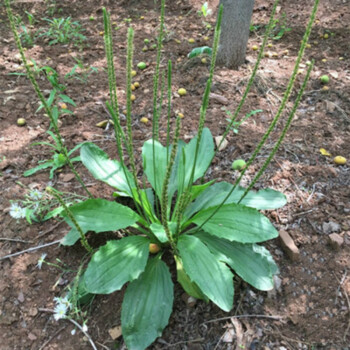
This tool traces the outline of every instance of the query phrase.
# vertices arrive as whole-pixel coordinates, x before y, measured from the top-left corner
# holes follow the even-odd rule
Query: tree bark
[[[239,66],[245,62],[246,50],[249,35],[249,31],[254,4],[254,0],[220,0],[220,4],[223,4],[223,13],[219,48],[217,56],[217,65],[233,69],[238,69]]]

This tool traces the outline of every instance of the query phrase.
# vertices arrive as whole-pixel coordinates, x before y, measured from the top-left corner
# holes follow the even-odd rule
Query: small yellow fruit
[[[132,94],[131,96],[131,100],[132,102],[136,100],[136,96]]]
[[[307,43],[309,44],[306,44],[306,48],[311,48],[311,44]]]
[[[272,42],[271,44],[270,42],[267,46],[267,47],[272,48],[273,46]]]
[[[278,53],[277,52],[273,52],[272,55],[272,57],[277,58],[278,57]]]
[[[144,18],[144,16],[140,16],[140,20],[143,20]]]
[[[207,63],[207,59],[206,58],[202,58],[201,61],[204,65],[205,64]]]
[[[136,88],[134,84],[131,84],[131,89],[133,92]]]
[[[127,110],[125,109],[121,112],[125,115],[127,114]]]
[[[208,41],[209,39],[209,37],[208,36],[204,36],[203,39],[203,40]]]
[[[181,87],[178,91],[178,94],[181,96],[183,96],[187,94],[187,93],[186,89],[182,88]]]
[[[33,67],[34,65],[35,64],[31,61],[29,61],[28,64],[29,67]]]
[[[149,251],[151,254],[155,254],[159,252],[160,251],[160,247],[156,244],[152,243],[150,244],[149,245]]]
[[[26,120],[23,118],[18,118],[17,120],[17,124],[18,126],[22,126],[26,125]]]
[[[335,164],[339,165],[343,165],[346,164],[347,160],[345,157],[340,156],[336,156],[333,160]]]
[[[139,82],[136,82],[132,85],[136,88],[139,88],[140,86]]]
[[[187,41],[191,44],[195,43],[195,39],[191,38]]]
[[[61,109],[67,109],[67,105],[65,103],[61,103],[60,105]]]
[[[137,75],[137,72],[134,70],[131,71],[131,76],[134,77]]]
[[[318,41],[314,41],[313,43],[314,45],[318,45]]]
[[[179,39],[175,39],[175,41],[177,44],[181,44],[181,41]]]
[[[268,58],[272,56],[271,55],[270,52],[266,52],[265,51],[264,56]]]
[[[344,60],[344,57],[339,57],[339,59],[340,61]]]
[[[311,64],[311,61],[307,61],[304,63],[308,66],[312,65]]]
[[[285,55],[288,55],[289,54],[289,50],[287,49],[283,51],[284,56]]]
[[[144,117],[143,116],[140,120],[140,122],[145,123],[143,124],[147,124],[149,120],[148,118]]]
[[[322,59],[322,62],[325,63],[327,62],[327,59]]]
[[[322,91],[328,91],[329,89],[329,87],[325,85],[325,86],[322,87]]]
[[[256,51],[260,48],[256,45],[253,45],[252,48],[253,51]]]
[[[323,38],[326,39],[330,38],[328,37],[330,36],[326,33],[327,34],[324,34]]]
[[[100,31],[99,34],[101,36],[105,35],[104,34],[104,31]]]
[[[178,113],[177,115],[180,119],[184,118],[184,114],[182,113]]]

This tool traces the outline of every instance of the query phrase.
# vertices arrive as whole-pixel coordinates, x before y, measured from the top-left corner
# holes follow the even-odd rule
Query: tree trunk
[[[226,66],[227,68],[236,69],[245,62],[246,50],[249,35],[249,31],[254,4],[254,0],[220,0],[220,4],[223,4],[223,13],[219,48],[217,56],[217,64],[220,66]]]

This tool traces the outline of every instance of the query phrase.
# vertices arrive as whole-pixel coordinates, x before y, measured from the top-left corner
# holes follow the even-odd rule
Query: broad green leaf
[[[165,243],[168,242],[168,239],[164,228],[162,224],[156,223],[154,223],[150,225],[150,228],[154,234],[161,243]],[[168,222],[169,228],[172,234],[173,233],[176,228],[176,223],[174,222]]]
[[[59,94],[59,96],[63,102],[68,103],[74,106],[76,106],[75,102],[70,98],[66,95],[62,94]]]
[[[211,181],[210,181],[201,185],[195,185],[191,187],[191,196],[192,200],[194,200],[204,191],[216,181],[217,180],[213,180]]]
[[[233,288],[233,275],[230,270],[226,265],[215,258],[205,244],[201,242],[198,238],[194,236],[183,235],[179,238],[177,247],[186,273],[193,282],[195,282],[203,293],[218,306],[225,311],[230,311],[232,307],[234,291]]]
[[[207,301],[208,301],[208,298],[204,295],[196,284],[196,283],[191,281],[191,280],[184,270],[182,261],[180,257],[176,256],[174,256],[176,262],[177,274],[177,279],[187,294],[195,298],[200,299]]]
[[[84,233],[91,231],[97,232],[115,231],[129,226],[135,223],[140,218],[133,210],[118,203],[109,201],[102,199],[90,199],[70,206],[69,209]],[[67,222],[71,227],[75,227],[68,217],[66,213],[63,213],[63,216]]]
[[[211,207],[217,206],[222,202],[233,187],[232,184],[225,182],[220,182],[212,185],[199,195],[195,201],[188,206],[184,214],[187,219],[195,213],[201,210],[207,209]],[[257,192],[255,191],[250,191],[242,201],[240,204],[260,210],[275,209],[282,207],[286,204],[286,197],[281,192],[270,189],[264,189]],[[238,186],[228,198],[224,204],[237,203],[245,191],[243,187]]]
[[[255,209],[233,203],[229,204],[223,205],[207,223],[206,220],[216,211],[217,207],[210,208],[199,212],[190,221],[202,227],[204,231],[215,236],[226,239],[230,241],[235,241],[243,243],[257,243],[278,237],[278,232],[266,217],[260,213]]]
[[[30,176],[37,172],[41,170],[46,169],[52,166],[53,166],[53,161],[51,160],[49,161],[48,161],[39,165],[36,167],[28,170],[23,173],[23,176],[28,177],[26,176]]]
[[[60,244],[66,246],[71,246],[75,244],[80,238],[80,234],[79,233],[75,227],[72,227],[70,231],[61,239]]]
[[[144,270],[147,262],[149,251],[149,241],[147,238],[138,236],[131,236],[116,240],[110,241],[99,249],[92,257],[84,275],[87,291],[96,294],[109,294],[122,288],[124,284],[137,278]]]
[[[161,194],[164,180],[165,179],[167,163],[167,149],[163,146],[157,141],[154,141],[154,153],[153,150],[153,140],[149,140],[144,143],[142,149],[143,167],[146,174],[148,180],[155,191],[158,197],[161,198]],[[177,188],[175,180],[176,180],[175,173],[174,174],[175,165],[169,182],[168,195],[170,201]],[[168,158],[170,160],[170,151],[169,149]],[[155,154],[155,158],[153,157],[153,153]]]
[[[173,295],[173,285],[170,273],[165,263],[158,258],[154,258],[149,260],[145,270],[138,279],[130,283],[127,288],[123,299],[121,318],[123,338],[128,348],[134,350],[142,350],[147,348],[157,337],[161,336],[163,330],[168,323],[172,309],[174,296]]]
[[[278,272],[278,268],[271,255],[268,250],[261,246],[254,244],[244,244],[230,241],[213,236],[204,232],[199,232],[201,233],[194,235],[206,244],[212,253],[217,259],[226,263],[244,280],[257,289],[265,291],[273,289],[273,276]]]
[[[178,166],[177,171],[178,176],[177,183],[179,184],[180,192],[181,192],[190,185],[190,180],[194,163],[197,140],[197,135],[187,144],[179,150],[180,154],[178,162]],[[208,128],[204,128],[199,146],[196,164],[194,173],[193,182],[194,182],[204,174],[210,164],[211,160],[214,155],[214,147],[213,138]]]
[[[132,188],[136,187],[132,176],[130,172],[125,168],[126,177],[122,166],[119,161],[109,159],[107,154],[97,146],[92,143],[85,143],[81,148],[81,160],[85,166],[95,178],[102,181],[119,190],[119,195],[124,196],[132,196],[132,192],[128,184],[128,180],[131,187]]]

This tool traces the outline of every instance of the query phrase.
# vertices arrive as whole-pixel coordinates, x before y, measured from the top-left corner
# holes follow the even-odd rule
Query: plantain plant
[[[160,336],[171,315],[174,297],[172,276],[166,263],[168,255],[173,257],[178,282],[189,295],[207,302],[211,301],[224,311],[229,311],[233,308],[234,286],[233,281],[234,273],[259,290],[267,291],[273,289],[273,276],[279,272],[270,252],[259,243],[278,237],[278,231],[259,210],[280,209],[286,202],[286,197],[281,193],[272,189],[264,189],[257,192],[251,189],[272,159],[288,130],[312,70],[312,63],[309,68],[281,134],[272,151],[248,188],[241,187],[239,183],[246,170],[253,162],[280,118],[290,96],[315,15],[319,0],[316,0],[286,92],[274,119],[235,183],[211,181],[203,182],[204,177],[216,153],[212,135],[205,122],[219,41],[222,6],[219,10],[212,49],[210,72],[199,113],[199,125],[197,134],[188,144],[181,140],[181,118],[171,121],[171,87],[172,65],[168,61],[167,78],[167,134],[164,146],[159,137],[159,124],[165,83],[164,74],[160,74],[161,49],[164,30],[164,16],[165,0],[162,0],[153,93],[153,117],[152,138],[144,143],[141,155],[144,175],[141,182],[137,175],[131,116],[131,75],[133,55],[133,28],[128,29],[127,68],[127,97],[126,128],[122,127],[120,120],[116,84],[110,19],[107,11],[103,8],[105,49],[107,58],[110,99],[107,106],[114,123],[116,147],[119,160],[111,160],[106,153],[93,143],[85,143],[80,150],[81,161],[95,178],[113,187],[115,196],[130,197],[134,204],[133,209],[117,202],[98,198],[91,198],[69,207],[61,203],[65,210],[62,215],[72,230],[60,242],[68,247],[79,240],[92,256],[74,292],[76,296],[94,294],[109,294],[122,289],[127,284],[122,305],[121,320],[123,338],[128,348],[133,350],[144,349]],[[237,117],[251,86],[273,23],[273,17],[278,1],[276,0],[260,54],[244,95],[225,132],[225,138]],[[122,230],[122,238],[111,240],[97,249],[90,247],[86,235],[89,231],[97,233]],[[49,191],[61,200],[57,192]],[[162,81],[159,94],[159,77]]]

